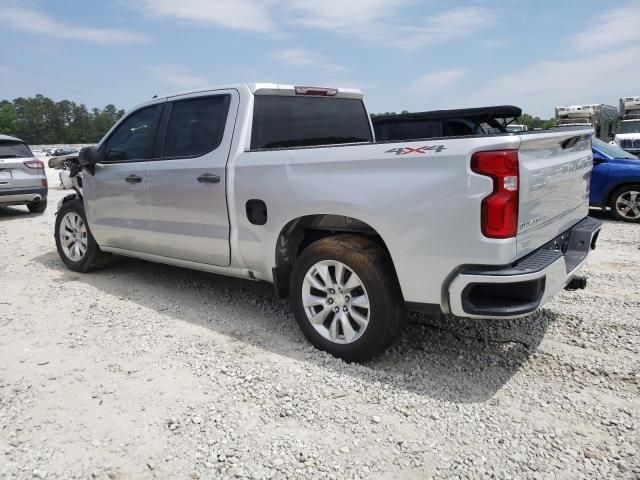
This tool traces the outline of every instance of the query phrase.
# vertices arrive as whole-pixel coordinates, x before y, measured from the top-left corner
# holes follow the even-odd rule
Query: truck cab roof
[[[301,95],[324,96],[338,98],[342,98],[363,99],[362,91],[358,89],[339,87],[332,87],[300,86],[284,84],[256,82],[254,83],[240,83],[212,86],[176,92],[166,95],[158,96],[146,103],[151,103],[156,101],[174,97],[196,93],[220,90],[232,90],[247,91],[254,95],[266,95],[289,96]]]

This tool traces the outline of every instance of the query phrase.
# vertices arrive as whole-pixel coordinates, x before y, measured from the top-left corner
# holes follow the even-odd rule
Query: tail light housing
[[[481,209],[481,227],[483,235],[489,238],[501,239],[515,237],[517,233],[518,223],[519,189],[519,163],[517,150],[492,151],[476,152],[471,159],[471,168],[473,172],[492,178],[493,182],[493,190],[491,194],[483,199]]]
[[[43,169],[44,171],[44,164],[43,162],[39,160],[34,158],[34,159],[27,160],[22,163],[29,168],[38,169]]]

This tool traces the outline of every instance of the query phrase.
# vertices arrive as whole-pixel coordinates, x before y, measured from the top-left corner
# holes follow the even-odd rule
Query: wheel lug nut
[[[335,294],[335,290],[333,289],[329,289],[329,293],[331,294]]]
[[[330,297],[327,301],[328,304],[330,305],[334,303],[334,300],[331,298]]]
[[[344,297],[347,302],[351,299],[350,298],[348,295]]]
[[[345,312],[349,311],[348,310],[348,309],[345,305],[343,308],[344,313]]]
[[[339,312],[339,308],[337,305],[334,309],[334,310],[336,313]]]

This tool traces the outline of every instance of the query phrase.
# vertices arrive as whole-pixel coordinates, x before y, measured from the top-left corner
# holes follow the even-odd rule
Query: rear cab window
[[[251,150],[276,149],[367,142],[372,142],[373,138],[368,115],[361,99],[302,96],[255,95],[251,143]]]
[[[29,158],[33,157],[33,154],[28,146],[24,143],[19,141],[13,140],[0,140],[0,158]]]

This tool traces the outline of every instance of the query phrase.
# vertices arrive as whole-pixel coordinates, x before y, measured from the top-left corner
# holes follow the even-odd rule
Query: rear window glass
[[[31,151],[27,145],[21,142],[11,141],[4,141],[0,140],[0,158],[23,158],[34,157]]]
[[[222,140],[230,103],[230,95],[219,95],[215,96],[198,98],[174,102],[169,119],[166,132],[163,156],[166,158],[194,156],[202,155],[218,147]]]
[[[284,96],[266,96],[256,95],[255,99],[251,146],[252,150],[263,149],[301,147],[360,142],[372,142],[372,137],[368,116],[364,107],[362,100],[320,97]]]

